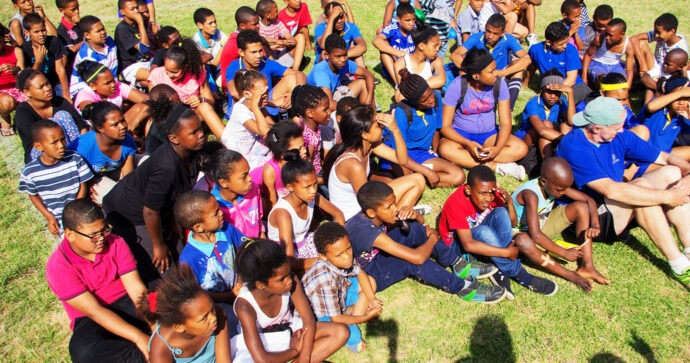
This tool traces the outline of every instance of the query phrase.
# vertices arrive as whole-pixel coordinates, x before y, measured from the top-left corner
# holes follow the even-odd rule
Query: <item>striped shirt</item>
[[[80,155],[72,151],[65,151],[64,157],[58,161],[53,165],[44,165],[39,158],[36,159],[26,164],[20,176],[19,189],[19,193],[26,193],[30,195],[38,195],[49,212],[61,223],[62,212],[66,204],[76,199],[80,188],[80,184],[90,180],[93,176],[88,164]]]
[[[259,33],[262,37],[266,38],[277,39],[281,40],[285,39],[285,35],[291,31],[281,22],[276,20],[274,23],[268,25],[264,25],[264,23],[260,21],[260,26]],[[286,47],[280,47],[273,50],[281,50]]]
[[[82,80],[77,71],[77,65],[86,60],[94,61],[102,64],[108,67],[116,78],[118,74],[118,70],[117,49],[114,40],[109,36],[107,36],[103,54],[91,48],[85,41],[75,55],[74,64],[70,80],[70,94],[72,98],[81,90],[87,87],[87,84]]]

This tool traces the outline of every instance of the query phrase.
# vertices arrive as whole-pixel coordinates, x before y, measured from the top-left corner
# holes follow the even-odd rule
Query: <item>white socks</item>
[[[684,272],[683,271],[690,267],[690,261],[686,256],[682,256],[678,258],[673,260],[669,260],[669,264],[671,268],[675,274],[680,275]]]

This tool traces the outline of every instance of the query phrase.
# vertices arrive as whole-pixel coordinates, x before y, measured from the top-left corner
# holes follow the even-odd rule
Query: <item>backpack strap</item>
[[[494,112],[498,111],[497,110],[498,104],[498,100],[502,83],[503,77],[497,77],[497,78],[493,86],[494,107]]]
[[[467,79],[463,76],[459,76],[461,77],[460,92],[460,97],[458,102],[456,106],[456,109],[461,109],[465,97],[467,92],[468,86],[468,84]]]
[[[412,110],[410,106],[405,102],[403,101],[400,101],[394,106],[403,110],[407,119],[408,127],[412,124],[413,120]]]

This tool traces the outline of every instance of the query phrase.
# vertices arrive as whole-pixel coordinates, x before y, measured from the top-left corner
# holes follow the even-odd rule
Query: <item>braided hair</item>
[[[309,85],[299,85],[294,88],[291,97],[292,111],[296,117],[305,117],[307,109],[314,109],[323,99],[328,97],[324,91],[320,87]]]
[[[426,90],[430,88],[428,84],[424,78],[416,74],[410,74],[409,69],[404,68],[399,71],[400,78],[401,76],[401,81],[398,88],[403,96],[404,96],[408,103],[412,104],[416,104],[419,100]]]

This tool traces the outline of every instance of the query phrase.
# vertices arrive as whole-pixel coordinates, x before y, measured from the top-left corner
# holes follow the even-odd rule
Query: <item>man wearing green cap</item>
[[[690,213],[690,164],[679,157],[661,151],[623,127],[627,112],[615,98],[599,97],[588,104],[584,111],[573,116],[573,122],[576,128],[564,137],[558,147],[556,155],[565,158],[572,167],[576,187],[597,200],[601,231],[600,239],[607,241],[625,241],[628,236],[628,226],[633,217],[648,234],[653,242],[666,257],[675,277],[685,284],[690,286],[690,226],[687,222],[687,217]],[[664,166],[629,182],[624,182],[625,161],[660,164]],[[679,250],[670,228],[670,224],[674,225],[685,252]]]

